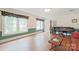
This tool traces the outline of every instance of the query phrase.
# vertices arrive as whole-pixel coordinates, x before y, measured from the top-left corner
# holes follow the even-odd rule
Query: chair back
[[[73,32],[72,34],[72,38],[77,39],[79,39],[79,32]]]

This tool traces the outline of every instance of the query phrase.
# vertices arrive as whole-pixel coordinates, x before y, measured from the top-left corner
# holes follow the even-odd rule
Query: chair
[[[62,39],[60,36],[61,35],[53,34],[52,33],[51,40],[47,41],[51,44],[51,46],[50,50],[57,47],[58,46],[60,46]]]
[[[77,51],[79,51],[79,32],[73,32],[71,36],[72,43],[71,46],[72,50]]]

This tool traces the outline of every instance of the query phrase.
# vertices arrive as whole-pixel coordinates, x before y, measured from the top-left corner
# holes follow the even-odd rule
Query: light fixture
[[[45,12],[50,12],[51,9],[44,9]]]

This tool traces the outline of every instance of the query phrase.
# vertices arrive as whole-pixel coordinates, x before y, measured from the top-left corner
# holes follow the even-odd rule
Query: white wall
[[[45,32],[50,32],[50,20],[45,20]]]
[[[50,20],[45,20],[45,34],[46,34],[48,39],[50,40]]]
[[[0,14],[0,31],[2,31],[2,20],[1,11]]]
[[[56,16],[52,19],[55,21],[56,21],[56,26],[62,26],[69,27],[73,27],[79,29],[79,13],[77,14],[72,14],[60,16]],[[74,18],[78,19],[78,22],[76,23],[72,23],[72,19],[74,19]]]

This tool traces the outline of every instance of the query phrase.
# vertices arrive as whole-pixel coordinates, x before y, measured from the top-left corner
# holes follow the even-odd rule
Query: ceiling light
[[[50,12],[51,9],[44,9],[45,12]]]

